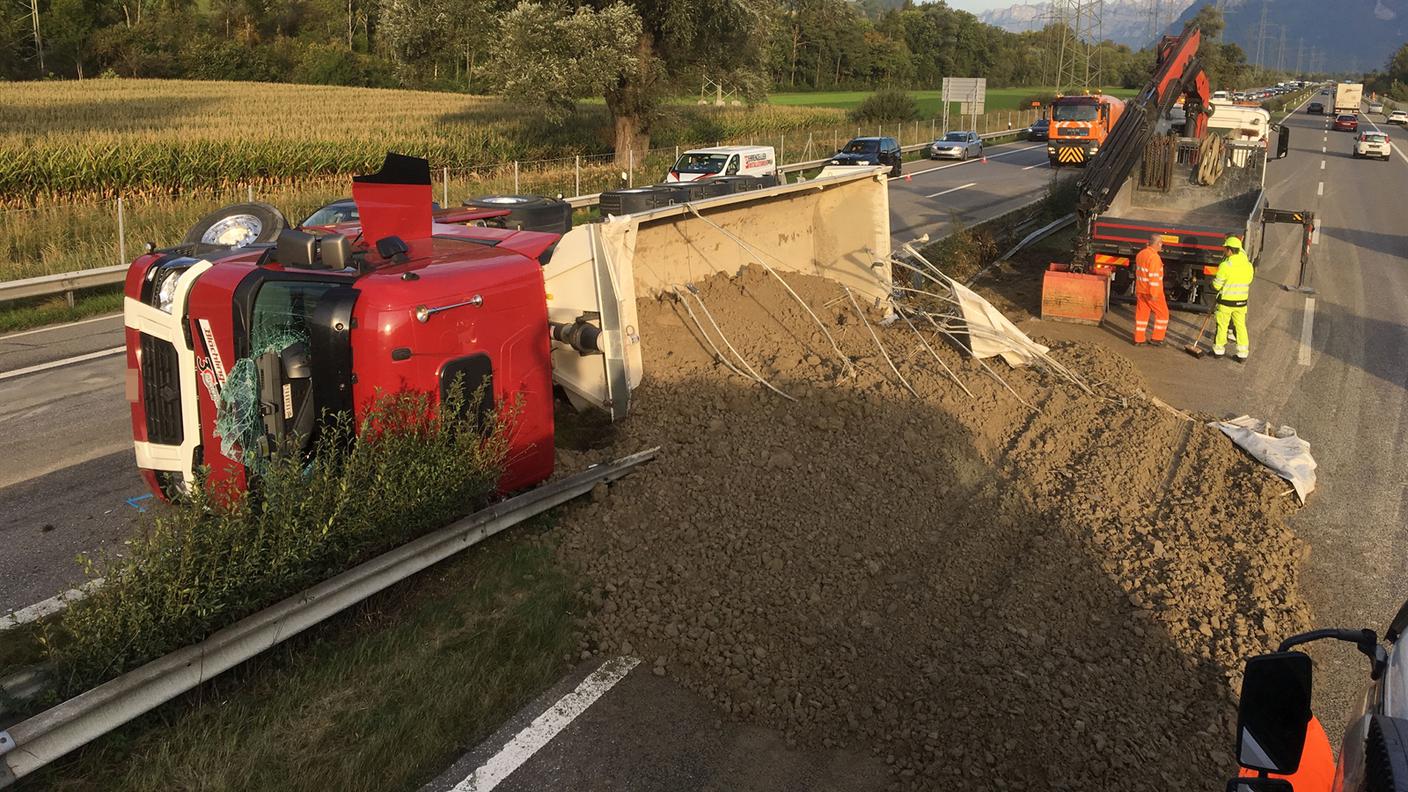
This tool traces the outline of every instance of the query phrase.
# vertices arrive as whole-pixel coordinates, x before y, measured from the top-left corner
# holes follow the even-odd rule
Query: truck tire
[[[248,202],[227,206],[205,215],[189,228],[183,239],[183,244],[198,244],[218,248],[238,247],[250,244],[274,242],[287,226],[287,222],[280,210],[270,204],[259,202]]]
[[[614,215],[619,216],[641,212],[670,205],[674,193],[672,186],[654,185],[643,187],[601,192],[599,200],[599,208],[602,215]]]
[[[670,203],[686,203],[731,194],[732,186],[714,179],[703,179],[690,182],[675,183],[666,185],[670,192]]]
[[[569,203],[559,199],[533,195],[492,195],[464,200],[463,206],[481,209],[508,209],[510,214],[493,220],[502,222],[502,226],[510,229],[564,234],[571,229],[573,209]]]
[[[717,178],[716,181],[730,185],[732,193],[743,192],[777,186],[780,182],[777,174],[768,174],[760,177],[748,176],[726,176]]]

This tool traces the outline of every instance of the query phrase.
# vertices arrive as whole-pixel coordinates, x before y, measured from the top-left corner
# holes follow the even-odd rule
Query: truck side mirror
[[[1290,129],[1284,125],[1279,128],[1276,159],[1285,158],[1288,154],[1290,139]]]
[[[1305,742],[1306,730],[1311,718],[1311,694],[1312,670],[1309,656],[1300,652],[1279,652],[1250,658],[1246,664],[1239,707],[1237,750],[1237,763],[1244,768],[1286,775],[1298,770]]]

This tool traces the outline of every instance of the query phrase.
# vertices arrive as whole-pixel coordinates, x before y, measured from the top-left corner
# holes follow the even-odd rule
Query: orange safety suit
[[[1164,268],[1160,255],[1150,247],[1146,247],[1137,254],[1134,262],[1136,303],[1135,307],[1134,344],[1143,344],[1146,340],[1146,333],[1150,328],[1150,313],[1153,317],[1151,340],[1157,343],[1164,341],[1169,321],[1169,311],[1166,303],[1163,280]]]
[[[1335,760],[1332,747],[1323,727],[1316,717],[1312,716],[1307,726],[1305,742],[1300,764],[1295,773],[1289,775],[1269,774],[1273,778],[1280,778],[1290,781],[1294,792],[1332,792],[1336,770]],[[1258,775],[1255,771],[1239,768],[1238,777],[1254,777]]]

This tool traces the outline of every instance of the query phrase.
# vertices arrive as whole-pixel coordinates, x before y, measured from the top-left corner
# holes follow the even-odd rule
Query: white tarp
[[[951,279],[947,282],[953,289],[969,331],[970,348],[975,357],[988,358],[1000,355],[1012,368],[1030,365],[1047,353],[1050,349],[1033,341],[992,305],[973,291]]]
[[[1298,436],[1293,428],[1283,425],[1273,433],[1270,423],[1244,415],[1231,420],[1209,422],[1208,426],[1219,429],[1235,443],[1284,478],[1291,482],[1301,502],[1314,490],[1316,482],[1316,463],[1310,454],[1310,444]]]

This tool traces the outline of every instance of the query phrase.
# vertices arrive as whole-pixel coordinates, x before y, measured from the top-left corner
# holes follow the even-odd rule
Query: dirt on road
[[[609,448],[561,452],[565,469],[659,444],[663,451],[652,465],[564,514],[561,555],[591,580],[596,607],[584,629],[583,654],[632,654],[717,703],[724,717],[776,726],[791,742],[872,752],[890,764],[897,789],[1217,789],[1233,770],[1235,691],[1242,660],[1308,623],[1296,572],[1306,547],[1286,527],[1290,488],[1212,430],[1148,400],[1132,367],[1120,356],[1090,346],[1060,345],[1052,355],[1095,383],[1098,398],[1050,375],[993,364],[1015,394],[947,346],[936,349],[973,395],[948,380],[908,327],[875,328],[918,396],[903,388],[837,286],[817,278],[788,278],[856,364],[851,375],[816,324],[766,271],[698,283],[701,296],[728,339],[759,373],[797,401],[787,400],[719,365],[681,301],[645,299],[639,307],[646,373],[629,418],[612,430]]]

